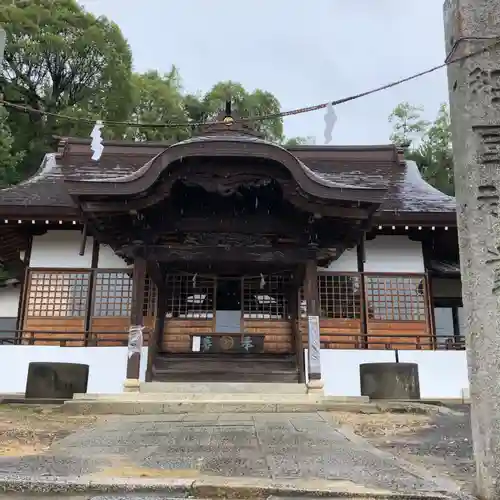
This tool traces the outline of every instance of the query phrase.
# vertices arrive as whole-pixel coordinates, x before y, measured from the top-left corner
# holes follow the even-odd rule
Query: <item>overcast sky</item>
[[[441,0],[221,0],[79,0],[91,12],[106,15],[118,24],[131,45],[136,71],[155,69],[166,73],[173,63],[180,69],[186,91],[206,91],[218,80],[231,80],[242,83],[247,89],[261,88],[275,93],[284,110],[311,105],[361,92],[421,71],[442,62],[445,58]],[[370,144],[387,143],[391,129],[387,117],[398,103],[405,100],[425,107],[426,118],[433,119],[441,102],[447,101],[446,73],[444,69],[433,74],[336,108],[338,119],[334,132],[333,144]],[[323,111],[285,118],[285,132],[287,136],[315,136],[318,144],[323,144]]]

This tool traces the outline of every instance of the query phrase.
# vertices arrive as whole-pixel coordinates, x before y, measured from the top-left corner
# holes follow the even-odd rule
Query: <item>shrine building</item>
[[[0,191],[0,260],[11,275],[10,284],[0,289],[0,353],[11,346],[23,351],[23,359],[50,360],[83,359],[90,352],[90,377],[118,377],[126,390],[138,390],[141,381],[207,381],[308,383],[311,389],[321,389],[328,381],[330,365],[343,352],[401,357],[416,352],[464,350],[455,199],[435,189],[423,180],[415,163],[404,159],[403,152],[392,145],[358,146],[299,146],[286,148],[266,141],[243,123],[226,116],[226,122],[204,126],[193,138],[174,144],[108,141],[98,162],[93,160],[90,140],[62,138],[57,152],[46,155],[37,174],[20,184]]]

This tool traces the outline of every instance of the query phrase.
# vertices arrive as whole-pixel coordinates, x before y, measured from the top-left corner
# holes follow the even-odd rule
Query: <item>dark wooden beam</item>
[[[142,349],[142,331],[139,340],[133,337],[135,331],[140,332],[144,325],[143,312],[146,274],[147,262],[142,256],[136,256],[134,263],[131,312],[130,329],[128,347],[127,374],[127,380],[132,381],[138,381],[140,372],[140,364]],[[138,387],[133,386],[138,391]]]
[[[161,348],[163,337],[165,321],[167,297],[167,289],[164,287],[158,290],[158,294],[156,316],[155,326],[152,335],[149,336],[148,347],[148,357],[146,373],[146,382],[150,382],[153,381],[155,360],[158,352]]]
[[[318,284],[317,265],[315,259],[308,259],[305,268],[304,293],[306,302],[308,322],[308,363],[309,381],[321,379],[320,341],[319,322],[320,309]],[[315,323],[318,328],[313,328]]]
[[[147,260],[147,272],[149,276],[155,284],[159,292],[159,293],[165,290],[165,276],[157,260]]]
[[[189,233],[204,232],[220,232],[250,234],[267,234],[281,234],[292,236],[295,234],[301,234],[303,231],[300,225],[301,220],[285,220],[285,216],[271,216],[255,215],[257,216],[237,217],[222,217],[218,216],[194,217],[162,217],[161,223],[163,227],[168,228],[174,231],[181,231]]]
[[[91,272],[90,272],[88,288],[89,290],[86,309],[85,322],[85,344],[87,347],[89,340],[89,335],[91,331],[94,302],[95,290],[96,275],[98,266],[100,246],[99,241],[95,238],[93,238],[92,252],[91,261]],[[85,246],[86,240],[83,244]]]
[[[333,200],[329,204],[312,201],[298,195],[290,202],[301,210],[313,214],[320,214],[321,216],[342,219],[367,219],[379,207],[377,206],[367,208],[349,207],[344,206]],[[111,201],[107,200],[95,201],[81,201],[80,204],[82,210],[86,213],[106,213],[120,215],[128,212],[132,210],[139,211],[152,205],[145,200],[140,198],[123,201]],[[159,204],[163,199],[159,199],[154,201]]]
[[[146,258],[150,260],[155,260],[163,263],[176,262],[204,262],[208,263],[215,262],[244,262],[267,263],[298,263],[307,260],[311,255],[309,248],[285,247],[234,247],[230,248],[218,247],[204,247],[202,246],[186,247],[149,246],[144,248]],[[125,255],[134,255],[138,250],[136,246],[130,246],[123,249]]]
[[[367,322],[366,296],[365,285],[364,267],[366,260],[365,237],[364,234],[362,238],[357,246],[357,269],[360,274],[361,272],[360,281],[360,310],[361,328],[361,332],[363,335],[363,339],[362,348],[368,348],[368,340],[367,335],[368,331]]]
[[[33,244],[33,237],[29,235],[27,245],[24,256],[23,261],[24,272],[23,272],[20,286],[21,286],[19,297],[18,310],[16,324],[16,330],[22,330],[23,328],[27,298],[27,294],[29,289],[29,269]]]

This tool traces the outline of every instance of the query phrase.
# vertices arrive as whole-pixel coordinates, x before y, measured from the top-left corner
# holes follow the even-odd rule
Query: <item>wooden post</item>
[[[319,315],[319,297],[316,259],[309,259],[306,263],[305,271],[304,288],[307,310],[308,336],[308,388],[309,392],[323,391],[323,384],[321,377],[320,344]]]
[[[365,238],[365,233],[357,246],[357,268],[360,278],[360,312],[362,341],[357,346],[366,349],[368,348],[368,339],[367,304],[365,290],[365,285],[364,266],[366,259]]]
[[[148,348],[148,363],[146,373],[146,382],[150,382],[153,381],[153,371],[156,355],[160,348],[163,335],[165,321],[166,307],[166,292],[165,287],[158,288],[158,298],[157,305],[155,326],[153,334],[149,337]]]
[[[124,391],[129,392],[138,391],[140,385],[139,381],[141,354],[143,343],[143,336],[144,320],[143,316],[144,296],[146,276],[146,261],[141,255],[135,258],[133,273],[133,284],[132,293],[131,316],[128,344],[128,354],[126,380],[124,386]]]
[[[299,288],[294,281],[290,285],[287,295],[289,306],[289,312],[295,351],[296,355],[298,374],[298,379],[299,383],[305,383],[304,351],[301,332],[299,323],[300,319]]]

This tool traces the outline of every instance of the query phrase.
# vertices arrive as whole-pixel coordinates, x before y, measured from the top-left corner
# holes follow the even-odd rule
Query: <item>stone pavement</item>
[[[369,441],[378,448],[397,456],[413,462],[422,464],[429,469],[436,471],[443,477],[449,478],[459,484],[463,490],[472,494],[476,475],[470,420],[470,405],[455,404],[449,406],[454,412],[434,414],[430,428],[417,429],[416,432],[390,436],[378,436],[370,438]]]
[[[38,456],[0,457],[0,479],[13,478],[82,478],[97,482],[117,478],[177,478],[194,479],[213,476],[257,478],[280,480],[306,479],[311,480],[348,480],[357,485],[401,492],[443,492],[442,483],[403,467],[394,457],[377,455],[360,441],[352,442],[340,432],[329,413],[273,414],[199,414],[112,416],[99,420],[93,427],[80,430],[55,443],[47,453]]]

